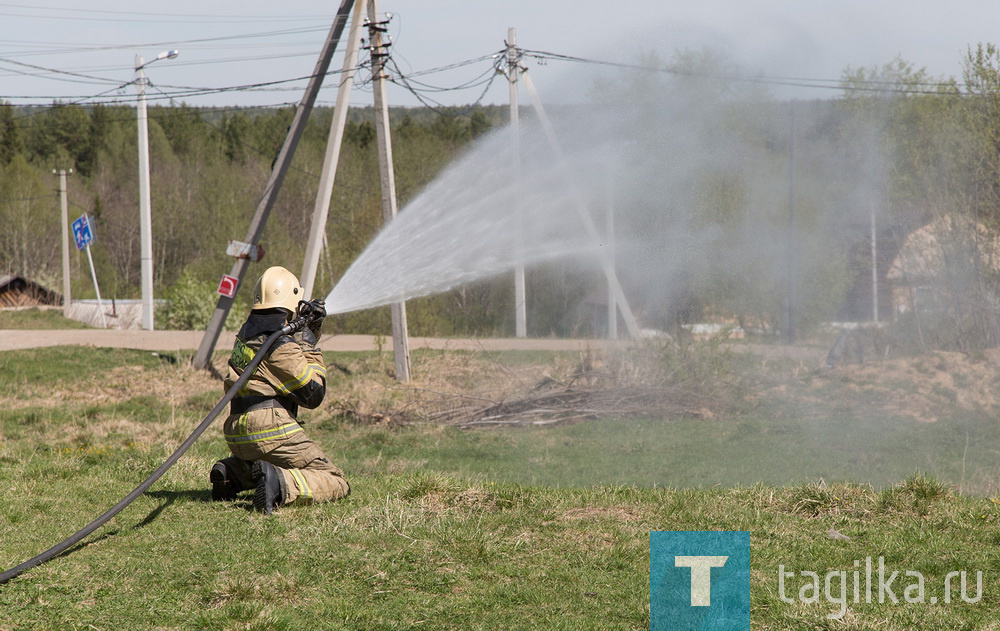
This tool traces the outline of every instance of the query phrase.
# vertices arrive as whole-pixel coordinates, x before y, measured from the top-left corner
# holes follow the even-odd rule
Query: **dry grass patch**
[[[936,351],[915,357],[898,358],[842,366],[829,370],[817,370],[804,379],[782,384],[760,394],[761,399],[793,399],[804,405],[829,406],[832,399],[830,391],[839,391],[839,405],[861,407],[869,411],[876,410],[902,418],[908,418],[922,422],[933,422],[959,412],[994,415],[1000,412],[1000,395],[995,387],[1000,371],[1000,350],[991,349],[979,355],[941,351]]]
[[[545,425],[599,418],[649,417],[670,418],[681,416],[713,419],[727,409],[738,395],[739,386],[724,379],[729,376],[725,358],[715,367],[703,356],[684,356],[689,351],[664,345],[603,352],[551,353],[528,362],[506,354],[466,353],[421,354],[414,362],[413,381],[399,385],[392,377],[387,361],[379,357],[359,359],[347,367],[352,377],[332,389],[335,397],[324,410],[358,423],[388,426],[417,422],[435,422],[467,428],[509,425]]]
[[[570,509],[564,512],[560,518],[571,521],[580,520],[584,520],[607,519],[615,521],[628,522],[635,522],[644,520],[643,515],[636,508],[625,506],[605,506],[601,507],[582,507]]]

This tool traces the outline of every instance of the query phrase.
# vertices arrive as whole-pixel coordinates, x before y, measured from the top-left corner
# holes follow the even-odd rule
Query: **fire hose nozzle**
[[[318,299],[310,301],[300,301],[297,308],[298,316],[285,325],[282,330],[287,334],[294,333],[315,320],[325,317],[326,313],[323,301]]]
[[[298,317],[287,323],[281,330],[284,334],[289,335],[301,329],[308,324],[308,320],[304,317]]]

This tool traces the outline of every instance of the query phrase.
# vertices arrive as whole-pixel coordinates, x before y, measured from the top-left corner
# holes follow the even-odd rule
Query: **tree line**
[[[85,212],[92,219],[97,237],[92,252],[104,298],[137,298],[139,277],[137,133],[134,108],[120,105],[78,105],[57,102],[45,107],[19,107],[0,102],[0,271],[20,274],[53,288],[61,287],[61,228],[54,170],[74,169],[67,186],[71,220]],[[199,327],[214,304],[214,289],[220,275],[232,265],[224,250],[229,239],[242,240],[294,113],[294,108],[221,110],[182,105],[149,107],[148,117],[154,245],[154,287],[157,298],[177,298],[186,308],[163,310],[160,326]],[[372,108],[352,108],[346,129],[331,209],[327,249],[319,270],[316,289],[329,288],[382,224]],[[401,205],[437,174],[466,144],[498,124],[504,115],[501,107],[483,106],[464,111],[432,112],[426,109],[392,108],[397,190]],[[293,270],[301,268],[332,112],[318,107],[312,114],[262,240],[267,252],[264,263],[284,265]],[[94,297],[84,258],[72,256],[73,298]],[[378,326],[379,314],[364,314],[343,326]]]

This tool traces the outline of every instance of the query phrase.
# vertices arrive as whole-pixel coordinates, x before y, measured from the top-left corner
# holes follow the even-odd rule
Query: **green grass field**
[[[810,406],[810,410],[756,405],[727,418],[607,419],[560,426],[465,430],[428,423],[384,427],[352,423],[323,409],[306,414],[306,429],[347,473],[354,493],[337,504],[283,508],[270,518],[252,512],[247,498],[224,504],[210,502],[206,475],[213,461],[226,454],[218,421],[150,491],[78,546],[0,587],[0,629],[648,629],[650,530],[739,530],[751,533],[753,629],[996,629],[1000,610],[1000,505],[995,495],[998,435],[993,420],[960,414],[928,424],[891,416],[858,415],[850,405]],[[0,494],[0,570],[15,566],[75,532],[134,488],[181,442],[222,394],[219,383],[186,367],[182,358],[125,350],[57,348],[0,353]],[[796,572],[789,595],[802,586],[799,571],[854,571],[856,561],[880,557],[894,570],[920,572],[938,603],[904,603],[902,578],[896,582],[897,603],[850,603],[844,609],[828,600],[783,602],[778,593],[778,567]],[[960,570],[983,576],[980,599],[943,601],[945,576]],[[336,376],[331,391],[345,391],[360,374]],[[831,528],[849,539],[830,538]]]
[[[19,310],[0,310],[0,330],[9,330],[32,329],[40,330],[59,329],[81,329],[88,328],[84,323],[64,317],[61,310],[49,308],[43,309],[34,308]]]

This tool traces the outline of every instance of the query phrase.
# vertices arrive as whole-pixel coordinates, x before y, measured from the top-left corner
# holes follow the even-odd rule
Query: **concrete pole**
[[[615,270],[616,262],[615,239],[615,194],[613,178],[609,178],[608,185],[608,195],[606,217],[607,257],[612,270]],[[607,322],[608,328],[607,335],[608,339],[614,340],[618,338],[617,324],[618,316],[618,309],[616,296],[611,283],[608,283],[607,294]]]
[[[354,0],[342,0],[314,69],[272,169],[271,174],[250,224],[244,243],[259,244],[268,218],[276,200],[322,84],[343,31]],[[234,300],[221,295],[192,363],[197,368],[209,368],[211,356]],[[237,258],[229,275],[238,279],[238,288],[242,283],[249,263],[249,259]]]
[[[873,323],[879,324],[879,303],[878,280],[877,251],[877,241],[876,226],[875,205],[873,201],[870,205],[871,255],[872,262],[871,267],[872,290],[873,310]]]
[[[384,24],[378,23],[377,0],[368,0],[368,23],[372,62],[374,102],[382,200],[383,222],[387,223],[393,220],[397,213],[397,205],[392,157],[391,139],[385,81],[385,62],[388,55],[383,44],[382,35],[386,30]],[[405,301],[399,301],[391,305],[394,358],[396,379],[402,383],[410,380],[410,361]]]
[[[514,28],[509,28],[507,40],[507,68],[509,83],[510,117],[510,126],[513,142],[513,178],[516,182],[520,180],[520,149],[519,126],[519,110],[517,80],[519,72],[518,67],[518,54],[516,46],[516,32]],[[526,325],[526,307],[525,274],[522,249],[523,235],[523,218],[521,206],[517,204],[513,210],[517,215],[518,243],[519,250],[514,272],[515,290],[515,331],[516,337],[523,338],[527,336]]]
[[[319,258],[324,246],[326,227],[348,110],[350,93],[357,63],[360,35],[360,20],[364,10],[364,0],[355,0],[352,19],[345,50],[345,54],[337,97],[313,215],[309,239],[306,250],[301,279],[304,290],[304,300],[310,300],[313,292]]]
[[[59,177],[59,187],[61,214],[62,254],[63,294],[63,305],[64,315],[68,314],[71,303],[71,289],[69,235],[68,201],[67,196],[67,175],[72,173],[72,169],[55,171]]]
[[[151,225],[151,209],[147,113],[145,96],[146,82],[144,70],[145,61],[142,56],[135,56],[136,84],[138,94],[137,113],[139,176],[140,245],[140,255],[141,269],[140,274],[142,297],[141,328],[147,330],[154,330],[152,281],[153,272]]]
[[[790,124],[789,165],[789,184],[788,221],[786,241],[787,256],[786,265],[786,327],[783,337],[786,344],[793,344],[796,340],[796,275],[795,264],[796,260],[795,233],[795,212],[796,196],[795,185],[796,181],[795,166],[796,123],[795,102],[790,100],[789,105]]]
[[[587,203],[576,187],[572,185],[573,179],[560,144],[531,79],[527,71],[522,71],[523,82],[549,142],[563,171],[567,185],[576,198],[575,206],[584,228],[596,245],[602,242],[600,235],[587,208]],[[640,337],[640,331],[636,320],[617,278],[613,262],[605,253],[600,256],[609,287],[614,296],[630,336],[636,339]]]

